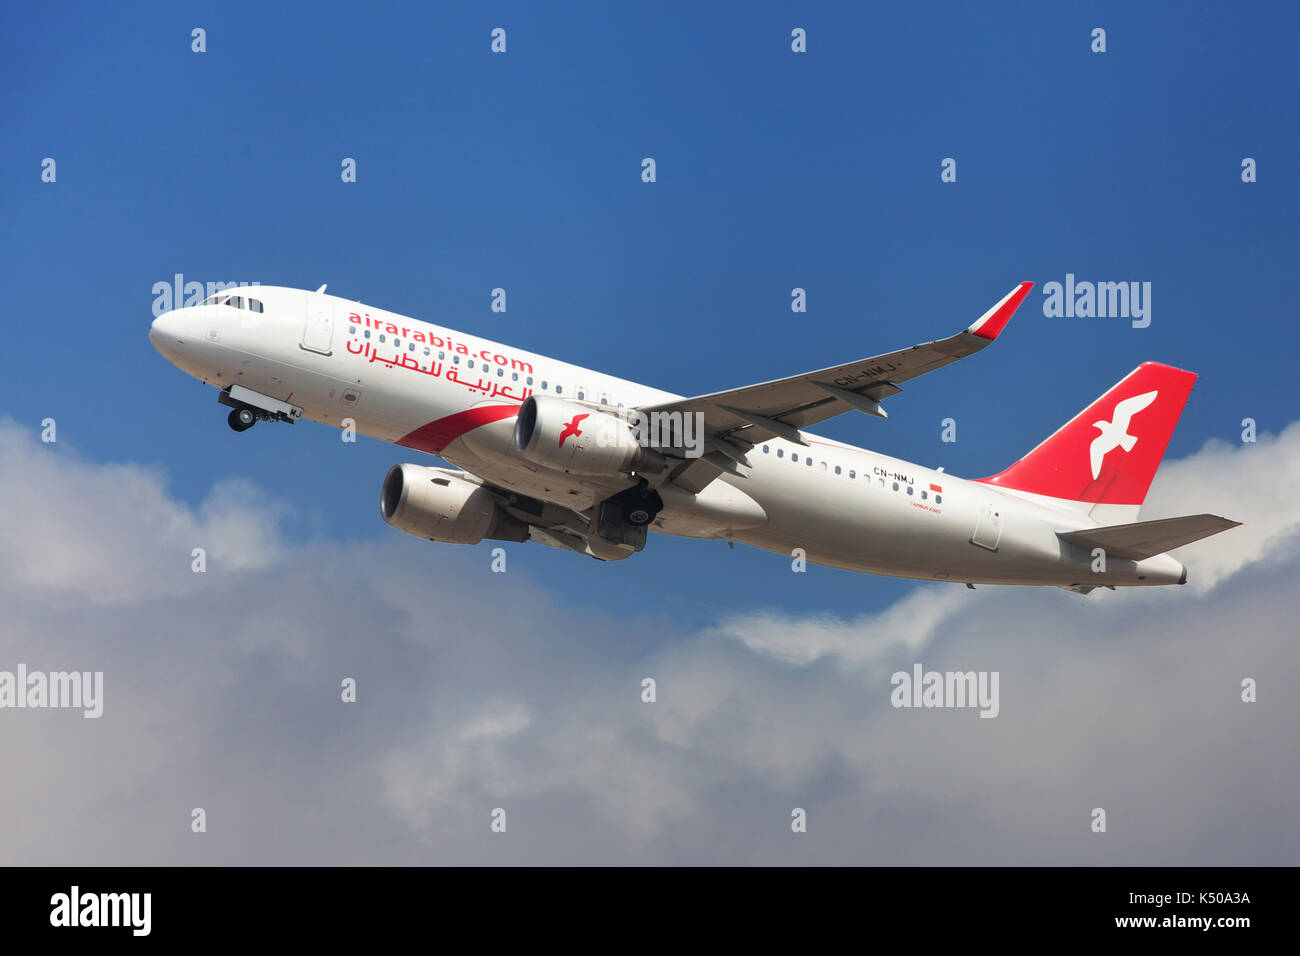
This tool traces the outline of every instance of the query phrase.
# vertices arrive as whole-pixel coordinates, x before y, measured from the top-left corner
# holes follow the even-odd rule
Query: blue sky
[[[689,395],[781,376],[944,336],[966,325],[1020,280],[1132,280],[1152,282],[1152,326],[1135,330],[1123,319],[1046,319],[1037,289],[994,349],[913,384],[890,403],[888,422],[853,415],[822,426],[831,436],[971,477],[997,472],[1143,360],[1157,359],[1202,373],[1169,453],[1184,457],[1212,437],[1235,440],[1247,415],[1274,432],[1294,417],[1294,265],[1297,259],[1293,41],[1300,16],[1290,5],[1164,5],[750,4],[726,14],[687,4],[393,5],[327,8],[227,3],[92,9],[56,4],[8,10],[0,36],[6,147],[0,159],[0,251],[10,322],[2,410],[30,429],[54,416],[61,440],[95,461],[138,461],[164,469],[172,493],[195,505],[220,478],[245,477],[276,499],[295,499],[286,521],[292,539],[393,537],[377,516],[376,495],[386,467],[413,454],[366,439],[350,447],[319,425],[228,431],[213,392],[168,365],[147,342],[155,282],[186,278],[328,288],[349,297]],[[699,623],[762,598],[779,609],[848,612],[888,605],[911,585],[821,569],[795,577],[781,556],[656,536],[636,559],[606,567],[533,546],[512,546],[512,566],[553,589],[585,581],[585,601],[613,610],[631,593],[680,595],[675,615]],[[487,572],[487,551],[425,546],[407,552],[433,576],[450,561]],[[808,289],[808,314],[790,313],[790,289]],[[508,53],[489,53],[489,30],[507,29]],[[789,51],[793,26],[808,30],[808,54]],[[341,158],[357,159],[358,183],[340,182]],[[507,289],[508,313],[489,311],[489,291]],[[1107,29],[1107,53],[1089,52],[1092,27]],[[642,157],[657,159],[658,183],[640,182]],[[1258,160],[1259,182],[1239,181],[1244,156]],[[942,418],[958,420],[957,444],[940,442]],[[940,183],[942,158],[957,159],[957,183]],[[190,52],[190,30],[206,29],[207,53]],[[57,160],[57,183],[40,182],[40,161]]]

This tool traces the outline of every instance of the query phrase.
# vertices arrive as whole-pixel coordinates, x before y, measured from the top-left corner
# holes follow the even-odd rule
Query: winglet
[[[966,330],[970,333],[991,341],[997,337],[1033,286],[1034,282],[1022,282]]]

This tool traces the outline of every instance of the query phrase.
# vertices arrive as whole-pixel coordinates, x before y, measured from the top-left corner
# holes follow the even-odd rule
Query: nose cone
[[[149,332],[150,341],[159,352],[170,361],[175,361],[180,347],[184,344],[182,330],[183,323],[175,310],[163,313],[154,319]]]

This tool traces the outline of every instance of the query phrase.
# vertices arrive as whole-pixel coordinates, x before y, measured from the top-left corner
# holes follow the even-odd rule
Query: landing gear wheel
[[[634,525],[647,525],[651,520],[651,513],[647,508],[635,507],[627,512],[627,520]]]
[[[233,409],[228,417],[228,424],[235,432],[243,432],[250,428],[256,423],[257,419],[255,413],[250,409],[246,407]]]
[[[654,520],[663,507],[663,502],[658,493],[652,490],[642,490],[627,497],[623,505],[623,514],[626,521],[633,526],[646,526]]]

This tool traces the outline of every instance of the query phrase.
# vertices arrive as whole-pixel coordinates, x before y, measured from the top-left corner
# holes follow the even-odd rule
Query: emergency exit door
[[[306,314],[301,345],[303,349],[327,355],[332,353],[333,319],[333,301],[318,295],[308,295],[306,302]]]

